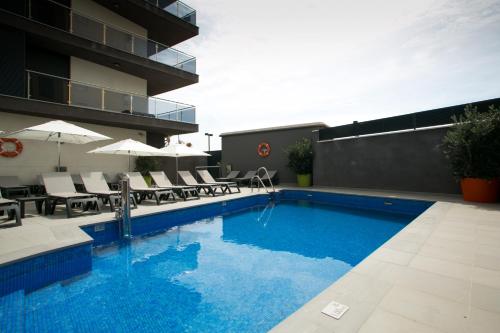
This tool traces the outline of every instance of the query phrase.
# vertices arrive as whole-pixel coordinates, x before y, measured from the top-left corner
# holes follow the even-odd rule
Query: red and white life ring
[[[271,149],[270,145],[266,142],[260,142],[257,148],[257,152],[259,156],[264,158],[269,156],[271,151]]]
[[[0,138],[0,156],[10,158],[16,157],[23,152],[23,144],[18,139],[12,138]],[[13,150],[8,150],[4,148],[4,145],[10,143],[11,143],[15,145],[15,149]]]

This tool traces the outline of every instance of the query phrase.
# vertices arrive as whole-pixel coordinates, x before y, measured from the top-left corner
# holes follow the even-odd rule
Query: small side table
[[[25,203],[28,202],[34,202],[38,213],[41,214],[42,212],[42,207],[44,203],[45,205],[45,215],[47,215],[49,210],[49,201],[47,196],[32,196],[28,197],[20,197],[15,199],[20,203],[20,206],[21,218],[25,218]]]

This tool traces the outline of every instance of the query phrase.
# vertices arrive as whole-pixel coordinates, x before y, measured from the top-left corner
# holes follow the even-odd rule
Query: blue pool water
[[[8,318],[13,322],[17,320],[21,331],[32,332],[266,332],[344,274],[411,221],[416,216],[358,210],[302,201],[283,201],[276,205],[255,207],[228,215],[204,219],[159,233],[134,239],[128,244],[121,244],[94,249],[91,273],[26,294],[21,290],[0,298],[0,320]]]

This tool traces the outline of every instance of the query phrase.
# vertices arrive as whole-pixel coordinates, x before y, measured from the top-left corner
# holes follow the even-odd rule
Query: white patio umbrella
[[[126,139],[103,147],[101,147],[88,152],[89,153],[107,154],[118,155],[128,155],[129,159],[128,167],[130,172],[130,156],[168,156],[161,150],[156,148],[140,142],[130,139]]]
[[[176,183],[178,186],[178,157],[185,157],[208,156],[212,156],[206,153],[187,146],[184,144],[177,143],[175,144],[171,144],[161,149],[160,150],[166,154],[163,156],[175,157],[176,161]]]
[[[111,139],[110,137],[97,133],[75,125],[59,120],[55,120],[43,124],[30,127],[17,131],[9,133],[8,136],[11,137],[31,140],[35,140],[51,142],[57,142],[58,158],[58,171],[60,170],[61,152],[61,143],[82,144],[103,140],[107,140]]]

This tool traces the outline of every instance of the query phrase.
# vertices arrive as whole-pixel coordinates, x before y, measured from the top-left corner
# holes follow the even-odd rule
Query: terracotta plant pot
[[[497,201],[499,192],[499,180],[495,179],[487,180],[489,179],[471,178],[463,178],[461,181],[461,187],[463,195],[464,200],[467,201],[475,202],[492,203]]]
[[[311,186],[311,174],[297,174],[297,183],[299,187],[307,187]]]

